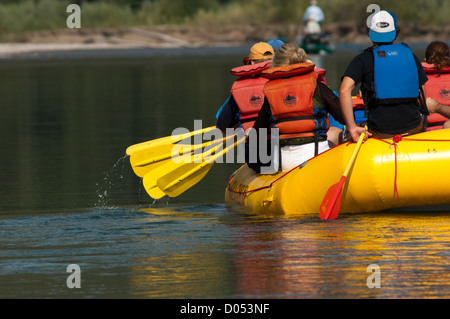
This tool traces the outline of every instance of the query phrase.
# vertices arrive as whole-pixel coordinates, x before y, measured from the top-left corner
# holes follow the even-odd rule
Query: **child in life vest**
[[[305,51],[292,44],[285,44],[276,51],[272,63],[272,68],[263,71],[262,76],[270,80],[264,85],[265,100],[253,127],[257,135],[262,134],[261,130],[271,130],[277,127],[279,134],[279,142],[281,159],[280,164],[282,171],[287,171],[297,166],[329,148],[329,143],[327,139],[327,133],[330,126],[328,118],[328,112],[338,121],[344,124],[344,120],[338,98],[330,88],[318,79],[318,74],[315,70],[315,65],[307,59]],[[254,165],[249,167],[258,172]],[[272,160],[277,157],[274,153]]]
[[[231,93],[226,102],[221,107],[216,115],[217,120],[216,127],[224,132],[228,128],[242,127],[243,131],[248,131],[252,127],[254,122],[263,103],[264,99],[263,86],[268,81],[260,76],[261,72],[271,66],[271,62],[274,52],[273,48],[269,43],[260,42],[253,45],[250,50],[250,54],[243,60],[244,65],[239,67],[233,68],[230,72],[237,77],[231,89]]]

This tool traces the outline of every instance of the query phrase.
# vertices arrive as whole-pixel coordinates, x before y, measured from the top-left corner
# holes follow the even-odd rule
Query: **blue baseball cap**
[[[385,10],[382,10],[372,15],[370,22],[369,31],[369,37],[373,42],[380,43],[388,43],[394,41],[396,36],[397,22],[395,15]]]
[[[273,40],[269,40],[267,43],[272,46],[273,50],[275,51],[281,46],[284,44],[285,44],[282,40],[276,39],[271,39]]]

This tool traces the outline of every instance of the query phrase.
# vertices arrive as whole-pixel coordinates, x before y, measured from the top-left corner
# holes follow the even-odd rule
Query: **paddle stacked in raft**
[[[128,148],[126,152],[130,157],[130,163],[136,175],[143,178],[144,187],[150,197],[155,199],[159,199],[165,196],[176,197],[183,193],[196,184],[207,174],[217,160],[222,157],[232,149],[244,142],[245,138],[239,134],[235,134],[199,144],[179,144],[178,142],[195,135],[213,131],[216,127],[212,126],[201,130],[194,131],[189,133],[165,137],[133,145]]]

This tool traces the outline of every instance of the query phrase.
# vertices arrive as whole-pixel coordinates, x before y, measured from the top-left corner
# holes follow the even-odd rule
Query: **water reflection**
[[[172,130],[178,127],[192,128],[195,119],[202,119],[205,124],[214,124],[216,111],[226,98],[228,93],[226,87],[231,87],[232,77],[227,71],[236,62],[228,57],[191,57],[187,58],[157,58],[129,60],[45,61],[12,62],[0,65],[3,76],[0,80],[0,93],[2,100],[0,111],[0,148],[3,154],[0,158],[0,168],[3,173],[0,182],[0,210],[3,215],[68,208],[91,207],[98,201],[98,184],[124,154],[127,147],[132,144],[171,134]],[[124,168],[122,188],[115,187],[117,196],[108,198],[118,205],[126,205],[138,202],[139,184],[128,163]],[[214,182],[217,187],[212,195],[218,200],[223,201],[223,186]],[[218,172],[225,182],[232,170]],[[192,192],[184,198],[189,200],[196,193]]]
[[[222,222],[219,214],[223,213],[223,206],[195,206],[190,208],[186,207],[177,208],[147,208],[140,210],[149,214],[153,228],[152,233],[146,241],[150,253],[136,259],[137,266],[133,268],[130,282],[135,291],[133,295],[139,298],[209,298],[214,297],[219,298],[233,297],[233,291],[229,289],[233,286],[235,280],[230,264],[230,247],[234,236]],[[167,226],[170,222],[172,231],[167,231],[161,223]]]
[[[260,298],[444,298],[450,296],[449,259],[449,217],[444,214],[407,214],[348,215],[334,221],[322,222],[318,217],[290,218],[244,215],[240,214],[226,217],[207,214],[196,217],[198,223],[178,235],[189,240],[189,248],[185,251],[178,249],[149,257],[139,261],[140,266],[133,269],[132,284],[138,292],[138,296],[154,297],[161,296],[169,297]],[[367,280],[371,273],[366,268],[372,264],[378,265],[381,270],[381,288],[368,289]],[[162,211],[151,209],[152,214],[190,220],[192,214]],[[168,242],[183,240],[172,235],[167,238]]]
[[[1,297],[114,298],[370,298],[450,298],[449,257],[449,214],[420,213],[345,215],[336,220],[322,222],[317,216],[298,218],[288,218],[269,216],[255,216],[234,211],[223,205],[199,205],[135,209],[103,209],[66,215],[60,214],[4,220],[0,227],[0,260],[4,261],[0,271]],[[68,290],[64,285],[67,276],[65,269],[71,263],[78,263],[82,270],[82,290]],[[369,289],[366,284],[369,274],[366,267],[371,264],[378,264],[381,270],[381,289]]]

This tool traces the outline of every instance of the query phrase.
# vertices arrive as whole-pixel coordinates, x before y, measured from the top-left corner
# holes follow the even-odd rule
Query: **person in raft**
[[[366,49],[352,60],[344,73],[339,91],[340,101],[345,119],[347,129],[351,139],[356,143],[361,133],[366,132],[364,140],[371,136],[383,139],[392,137],[396,135],[405,135],[418,133],[425,130],[426,124],[422,113],[427,113],[426,109],[424,88],[427,78],[419,59],[405,43],[393,43],[399,32],[395,15],[383,10],[372,15],[368,31],[368,35],[373,44],[370,48]],[[352,100],[352,91],[359,82],[365,105],[368,109],[367,132],[363,125],[356,125],[354,118]]]
[[[303,163],[316,155],[330,148],[327,138],[327,132],[330,126],[328,116],[330,112],[337,121],[344,123],[338,97],[330,88],[319,79],[319,73],[312,62],[308,60],[304,50],[292,44],[283,44],[275,53],[272,63],[272,68],[263,71],[262,76],[270,80],[264,86],[265,101],[253,126],[259,139],[260,129],[278,128],[280,152],[280,159],[276,166],[277,170],[287,171]],[[246,162],[256,173],[260,172],[265,163],[260,162],[256,164]]]
[[[262,71],[271,67],[271,63],[274,53],[273,47],[269,44],[264,42],[260,42],[253,45],[250,50],[250,54],[243,60],[244,66],[234,68],[229,72],[238,77],[234,82],[231,89],[231,94],[216,114],[217,121],[215,126],[222,131],[225,132],[227,128],[235,128],[239,126],[246,132],[251,128],[264,101],[264,96],[263,89],[264,85],[268,80],[260,76]]]
[[[428,130],[444,128],[450,128],[450,60],[450,49],[446,42],[439,41],[432,41],[427,47],[425,53],[425,63],[422,64],[429,80],[426,84],[426,91],[428,97],[426,101],[428,109],[431,114],[427,119],[428,121]]]

